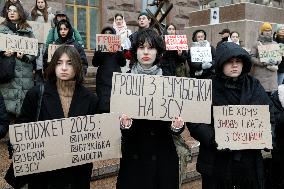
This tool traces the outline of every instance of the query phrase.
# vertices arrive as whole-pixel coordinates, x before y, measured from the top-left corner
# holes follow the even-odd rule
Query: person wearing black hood
[[[74,38],[73,37],[73,33],[74,31],[69,21],[64,19],[60,21],[59,21],[56,28],[57,29],[58,37],[59,37],[55,42],[56,45],[64,45],[62,44],[73,46],[76,48],[80,55],[83,68],[83,73],[85,74],[87,73],[88,63],[86,55],[84,50],[80,44],[76,42]],[[47,61],[48,55],[48,48],[45,52],[43,59],[44,61],[44,67],[45,69],[48,65]]]
[[[261,150],[257,149],[243,150],[236,150],[232,151],[228,150],[217,150],[217,145],[215,141],[215,134],[213,120],[211,124],[195,124],[191,123],[187,125],[191,135],[200,142],[199,153],[197,163],[197,171],[201,173],[202,179],[202,189],[232,189],[236,188],[241,189],[263,189],[264,185],[263,159],[262,157]],[[245,50],[235,43],[227,42],[222,44],[217,48],[216,57],[216,68],[215,66],[216,75],[212,79],[212,106],[237,105],[269,105],[270,113],[270,120],[273,132],[274,124],[273,105],[269,97],[258,80],[248,74],[252,65],[250,56]]]
[[[93,66],[98,67],[96,75],[96,92],[99,98],[99,111],[102,113],[109,113],[110,111],[110,101],[112,85],[112,78],[113,72],[121,72],[121,67],[124,67],[126,64],[126,59],[125,59],[122,51],[120,50],[116,52],[112,53],[113,52],[102,52],[98,50],[95,50],[94,55],[92,61]],[[104,34],[116,34],[116,32],[114,28],[110,27],[104,27],[101,33]]]
[[[200,79],[204,79],[208,78],[212,75],[214,74],[215,60],[215,49],[206,39],[206,32],[203,30],[196,30],[193,34],[192,40],[194,45],[196,46],[205,47],[209,47],[211,48],[212,62],[192,62],[191,59],[190,51],[189,50],[188,57],[188,62],[190,69],[190,73],[191,77],[197,78]]]
[[[46,41],[46,48],[48,49],[49,44],[51,44],[55,42],[59,37],[59,33],[57,31],[56,27],[59,21],[64,20],[65,20],[69,21],[69,17],[68,19],[66,12],[62,10],[57,10],[55,16],[53,20],[53,26],[49,31]],[[73,29],[73,34],[72,36],[75,41],[83,47],[84,47],[82,38],[79,32],[74,28]]]

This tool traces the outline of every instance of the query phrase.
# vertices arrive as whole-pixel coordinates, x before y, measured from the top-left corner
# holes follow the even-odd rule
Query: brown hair
[[[63,45],[56,49],[56,50],[53,55],[51,61],[48,66],[46,70],[46,76],[47,80],[54,82],[56,82],[57,79],[55,71],[56,66],[58,61],[65,52],[70,59],[71,61],[71,63],[75,72],[75,78],[74,78],[77,84],[82,84],[83,80],[82,62],[81,61],[80,55],[75,47],[68,45]]]
[[[11,3],[8,7],[7,5],[7,10],[6,10],[7,12],[5,16],[5,21],[3,23],[5,26],[9,20],[10,21],[9,17],[8,16],[8,10],[10,7],[11,6],[15,6],[17,9],[19,15],[18,28],[21,29],[31,28],[31,26],[27,23],[27,19],[25,14],[23,6],[18,2],[14,3]]]
[[[43,15],[45,23],[46,22],[48,22],[48,10],[47,12],[48,5],[46,0],[44,0],[45,4],[45,8],[42,10],[38,9],[37,5],[37,1],[39,0],[36,0],[35,3],[35,5],[32,10],[31,13],[32,20],[35,21],[38,16],[37,11],[40,11]]]

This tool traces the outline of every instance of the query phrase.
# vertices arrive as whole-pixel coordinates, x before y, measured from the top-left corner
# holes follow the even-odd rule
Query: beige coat
[[[275,70],[273,71],[267,68],[267,63],[261,62],[260,61],[259,57],[258,48],[256,48],[260,45],[276,44],[278,44],[271,39],[266,38],[261,35],[260,35],[258,39],[256,44],[253,47],[251,51],[252,63],[253,64],[252,67],[250,74],[260,81],[266,92],[271,92],[277,90],[278,86],[277,81],[277,70]],[[281,62],[277,62],[277,66],[279,63]]]

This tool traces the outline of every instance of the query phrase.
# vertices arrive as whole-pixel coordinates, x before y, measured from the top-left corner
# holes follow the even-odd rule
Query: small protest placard
[[[96,34],[96,50],[103,52],[116,52],[121,49],[121,37],[119,35],[109,34]]]
[[[191,47],[190,50],[191,58],[191,62],[212,62],[212,60],[211,47],[202,47],[194,46],[196,47]]]
[[[110,108],[111,112],[117,112],[124,113],[133,118],[138,119],[161,120],[168,121],[172,120],[177,116],[181,116],[185,122],[204,123],[211,123],[212,84],[211,80],[205,80],[191,78],[167,76],[146,75],[140,74],[114,73],[112,80],[112,87]]]
[[[188,43],[186,35],[165,35],[166,50],[188,50]]]
[[[258,48],[259,57],[261,62],[270,62],[268,61],[272,60],[276,62],[283,60],[282,59],[282,53],[281,55],[279,44],[271,44],[267,45],[259,45]]]
[[[48,50],[48,58],[47,62],[50,62],[54,53],[56,50],[60,45],[50,44],[49,43]]]
[[[38,53],[38,40],[33,38],[23,37],[22,36],[6,34],[0,33],[0,50],[3,51],[8,51],[21,52],[25,54],[33,55],[37,55]]]
[[[213,111],[215,134],[215,140],[218,145],[218,149],[225,149],[227,148],[232,150],[253,149],[263,149],[265,148],[272,149],[272,139],[270,119],[269,106],[267,105],[232,105],[228,106],[214,106]]]
[[[119,124],[119,116],[116,114],[99,114],[95,115],[91,115],[43,121],[10,125],[9,132],[10,140],[14,150],[13,157],[13,163],[15,176],[19,176],[48,171],[85,164],[96,161],[122,157],[121,156],[121,134]]]

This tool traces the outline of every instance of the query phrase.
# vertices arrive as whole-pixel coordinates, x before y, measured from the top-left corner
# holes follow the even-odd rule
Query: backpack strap
[[[40,113],[42,101],[44,90],[44,84],[41,84],[40,87],[40,91],[37,105],[36,120],[37,121],[38,121]]]

